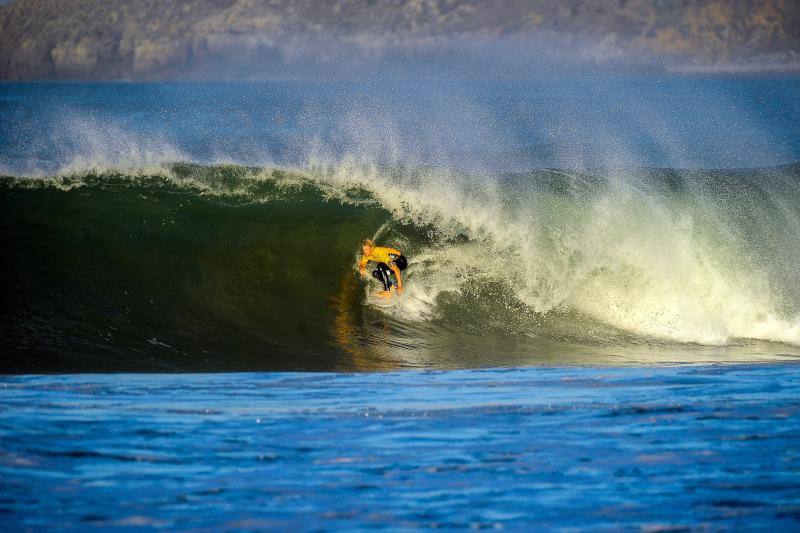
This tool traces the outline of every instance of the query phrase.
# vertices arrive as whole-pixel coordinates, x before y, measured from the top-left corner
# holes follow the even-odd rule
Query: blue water
[[[710,530],[771,528],[786,531],[800,527],[800,383],[795,365],[631,368],[543,368],[363,374],[239,374],[18,376],[0,378],[0,485],[0,524],[13,529],[152,527],[171,529],[280,529],[445,528]]]
[[[0,222],[6,254],[0,262],[0,348],[0,529],[9,530],[148,528],[198,530],[464,528],[646,530],[800,529],[800,300],[800,272],[796,261],[800,232],[800,79],[627,76],[538,78],[517,82],[414,81],[109,84],[0,84]],[[372,308],[353,272],[358,239],[372,234],[411,251],[407,298],[391,309]],[[106,371],[247,371],[243,373],[93,374]]]

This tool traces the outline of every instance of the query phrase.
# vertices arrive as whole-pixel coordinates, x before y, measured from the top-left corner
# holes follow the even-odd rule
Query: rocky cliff
[[[363,0],[16,0],[0,7],[0,80],[56,78],[103,79],[198,77],[271,77],[302,57],[324,65],[359,57],[378,61],[391,55],[413,56],[443,47],[514,40],[514,52],[533,57],[558,51],[574,59],[595,63],[631,61],[686,70],[791,70],[800,67],[800,3],[789,0]]]

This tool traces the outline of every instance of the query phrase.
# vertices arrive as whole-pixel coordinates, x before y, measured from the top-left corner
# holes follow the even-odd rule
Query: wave
[[[151,165],[145,170],[77,167],[52,175],[4,177],[0,186],[7,253],[2,269],[5,306],[2,329],[7,371],[54,369],[319,369],[512,364],[534,357],[594,362],[616,357],[661,361],[795,354],[800,343],[800,213],[799,166],[717,171],[633,169],[574,172],[547,170],[491,175],[422,167],[378,166],[347,159],[294,169],[182,163]],[[407,292],[392,308],[372,308],[365,296],[376,287],[358,280],[354,270],[359,239],[368,236],[401,249],[410,257]]]

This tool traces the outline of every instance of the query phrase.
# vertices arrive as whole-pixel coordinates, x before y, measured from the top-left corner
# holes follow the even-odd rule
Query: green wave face
[[[800,277],[795,259],[800,251],[798,167],[701,173],[648,170],[583,174],[548,171],[502,176],[440,175],[429,169],[359,167],[343,164],[300,171],[180,164],[152,173],[109,171],[40,178],[5,178],[0,186],[4,243],[1,340],[6,372],[54,370],[133,370],[376,369],[406,367],[453,367],[543,363],[591,363],[754,360],[792,357],[800,351]],[[392,307],[374,307],[366,296],[378,285],[358,279],[354,267],[364,236],[401,249],[410,257],[406,294]]]

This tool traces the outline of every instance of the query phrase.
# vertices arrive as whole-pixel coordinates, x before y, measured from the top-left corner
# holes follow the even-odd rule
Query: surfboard
[[[385,297],[377,296],[375,292],[371,292],[367,298],[367,304],[377,307],[391,307],[397,304],[397,302],[403,297],[397,294],[396,292],[392,291],[392,296],[387,298]]]
[[[395,276],[392,273],[391,278],[394,283],[395,283],[392,288],[390,297],[379,296],[378,294],[382,292],[383,287],[381,283],[371,276],[367,281],[368,289],[368,295],[366,299],[366,303],[371,306],[378,307],[393,307],[404,296],[397,293]]]
[[[367,298],[367,304],[378,307],[392,307],[403,297],[405,293],[399,295],[395,286],[391,290],[391,296],[387,297],[378,295],[383,292],[381,283],[370,283],[368,288],[369,292]]]

